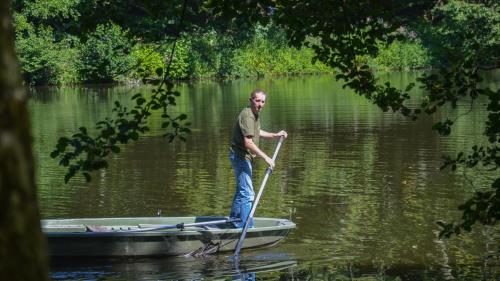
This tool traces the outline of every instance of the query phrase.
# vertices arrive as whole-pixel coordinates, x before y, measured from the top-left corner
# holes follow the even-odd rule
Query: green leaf
[[[412,90],[415,85],[415,83],[409,83],[406,88],[405,91],[408,92]]]
[[[130,134],[129,132],[129,137],[133,140],[138,140],[139,136],[140,135],[136,132],[131,132]]]
[[[141,97],[137,99],[136,102],[137,105],[141,105],[145,103],[146,101],[146,99],[145,99]]]
[[[163,68],[160,67],[155,70],[155,71],[157,75],[157,76],[161,77],[163,74]]]
[[[122,150],[117,146],[110,146],[110,150],[114,153],[118,153]]]
[[[51,152],[50,157],[53,158],[57,158],[55,157],[59,156],[60,153],[59,150],[55,150]]]
[[[87,183],[91,181],[91,175],[89,173],[85,172],[84,171],[83,176],[84,176]]]

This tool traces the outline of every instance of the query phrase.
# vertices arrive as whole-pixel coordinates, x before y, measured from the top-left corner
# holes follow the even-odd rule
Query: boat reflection
[[[91,258],[53,259],[51,267],[51,280],[179,280],[194,280],[220,278],[227,280],[254,280],[261,275],[278,275],[296,266],[297,262],[290,254],[279,252],[243,252],[237,265],[230,255],[211,255],[203,257],[176,257],[154,258]]]

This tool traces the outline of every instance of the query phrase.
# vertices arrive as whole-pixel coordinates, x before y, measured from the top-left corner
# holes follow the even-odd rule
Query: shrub
[[[16,15],[15,21],[16,35],[16,49],[20,62],[25,81],[31,85],[50,85],[73,84],[79,82],[78,73],[78,42],[77,38],[66,36],[59,42],[55,42],[53,30],[49,27],[42,26],[38,28],[33,27],[23,15]]]
[[[431,63],[431,59],[427,51],[417,42],[408,42],[396,41],[387,46],[379,46],[379,55],[374,59],[375,67],[382,69],[394,69],[405,70],[430,67]]]
[[[441,5],[437,5],[432,11],[432,17],[436,19],[429,23],[423,31],[422,37],[423,37],[430,49],[441,62],[446,65],[452,65],[455,60],[465,58],[472,59],[484,65],[493,65],[498,64],[500,57],[500,16],[498,4],[488,3],[488,1],[444,1],[448,3]]]
[[[196,31],[189,38],[184,39],[189,40],[191,48],[189,55],[189,75],[192,77],[203,77],[218,76],[218,70],[220,69],[221,57],[221,51],[220,36],[219,37],[214,29],[208,29],[210,30]]]
[[[313,63],[314,53],[312,49],[305,47],[298,49],[284,45],[278,44],[272,41],[268,41],[263,39],[256,38],[251,42],[235,52],[234,62],[235,66],[235,75],[242,77],[250,76],[283,75],[296,74],[319,73],[331,72],[331,68],[319,62]]]
[[[254,76],[260,77],[264,76],[272,71],[273,66],[272,64],[273,56],[271,53],[272,48],[268,42],[261,39],[255,38],[251,43],[244,46],[235,52],[234,62],[235,64],[235,71],[234,75],[239,77]]]
[[[190,69],[189,60],[189,55],[191,48],[190,42],[182,37],[176,44],[176,46],[170,67],[169,76],[174,79],[185,79],[189,77],[189,67]],[[166,44],[165,53],[167,64],[170,57],[172,44]]]
[[[164,69],[165,65],[165,61],[163,55],[158,51],[158,47],[154,46],[155,45],[149,46],[138,44],[133,48],[131,55],[133,59],[134,63],[137,67],[132,73],[132,77],[136,79],[142,79],[153,80],[160,79],[158,69]]]
[[[109,23],[102,25],[98,25],[95,31],[88,35],[86,41],[82,46],[81,52],[82,58],[82,75],[85,81],[104,82],[119,81],[131,71],[133,60],[130,54],[131,44],[127,36],[127,31],[125,31],[119,26],[113,23]]]

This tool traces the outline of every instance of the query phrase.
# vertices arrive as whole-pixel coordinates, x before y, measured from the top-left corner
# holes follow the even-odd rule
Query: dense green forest
[[[286,29],[271,21],[265,24],[253,23],[240,28],[242,24],[236,18],[229,22],[214,18],[202,1],[188,1],[186,24],[180,27],[176,26],[181,7],[179,1],[145,1],[133,1],[127,4],[120,1],[40,0],[17,0],[13,2],[17,51],[26,83],[32,85],[63,85],[85,83],[128,82],[161,79],[160,70],[172,56],[171,77],[175,79],[258,77],[264,76],[321,73],[330,73],[336,71],[315,58],[315,51],[306,42],[313,42],[317,39],[311,36],[298,48],[289,46]],[[397,30],[393,40],[376,44],[378,53],[374,56],[361,55],[357,58],[360,63],[367,63],[372,69],[385,70],[408,70],[435,67],[448,64],[450,55],[465,56],[480,49],[482,54],[482,64],[487,67],[495,66],[499,59],[495,49],[500,45],[499,14],[497,5],[491,5],[485,1],[478,3],[470,3],[466,1],[450,1],[443,5],[436,5],[425,20],[413,21]],[[174,34],[181,32],[174,54],[170,56]],[[465,38],[475,38],[472,43]]]
[[[97,1],[60,0],[40,1],[30,1],[15,1],[15,17],[16,47],[26,83],[33,85],[47,84],[53,85],[85,83],[134,82],[142,80],[160,80],[161,75],[158,69],[164,68],[171,56],[173,37],[178,28],[171,23],[176,21],[175,16],[166,14],[155,14],[154,11],[166,9],[174,13],[178,7],[167,3],[149,9],[142,15],[141,10],[131,7],[113,6]],[[313,50],[306,47],[299,49],[287,46],[285,34],[283,30],[271,24],[265,26],[257,25],[250,26],[242,32],[216,22],[205,25],[206,15],[202,12],[193,23],[181,27],[181,35],[175,46],[170,73],[173,79],[257,77],[272,75],[286,75],[333,72],[330,68],[319,62],[312,63]],[[108,8],[109,15],[98,15]],[[190,9],[200,9],[199,5]]]

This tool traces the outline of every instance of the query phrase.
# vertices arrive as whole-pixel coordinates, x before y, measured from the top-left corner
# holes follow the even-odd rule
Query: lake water
[[[133,94],[150,92],[150,87],[103,87],[38,89],[31,94],[30,109],[32,113],[35,156],[37,163],[37,178],[42,218],[154,216],[160,211],[162,216],[228,215],[235,184],[228,157],[228,148],[234,121],[240,110],[248,104],[248,95],[256,86],[268,92],[267,104],[262,113],[262,128],[268,131],[286,130],[290,135],[284,143],[255,216],[291,218],[298,226],[275,248],[244,252],[238,269],[230,260],[230,253],[201,258],[119,259],[54,261],[51,274],[54,280],[160,280],[179,279],[338,280],[361,278],[365,280],[468,280],[500,278],[498,252],[499,228],[476,227],[472,233],[446,240],[439,240],[436,220],[456,220],[461,216],[457,208],[478,187],[490,184],[495,175],[477,171],[439,171],[443,155],[469,149],[473,143],[482,143],[485,113],[481,106],[457,120],[450,137],[440,137],[430,126],[445,115],[425,116],[415,122],[393,113],[384,113],[366,100],[346,90],[329,75],[288,78],[218,82],[209,81],[177,85],[182,94],[173,112],[188,114],[193,132],[186,142],[170,143],[162,137],[160,114],[154,114],[148,122],[152,130],[138,141],[124,146],[121,153],[110,157],[110,168],[92,174],[93,180],[87,184],[80,176],[65,186],[63,179],[65,171],[49,156],[59,137],[73,135],[81,125],[92,129],[94,123],[110,116],[115,99],[128,105]],[[380,78],[401,87],[416,79],[415,73],[394,73]],[[266,166],[260,159],[254,167],[255,188],[260,185]],[[496,90],[500,85],[497,73],[488,77],[486,83]],[[276,143],[271,141],[262,141],[261,148],[271,155]],[[468,111],[468,106],[463,103],[451,116],[457,116]],[[420,93],[415,89],[415,104]]]

